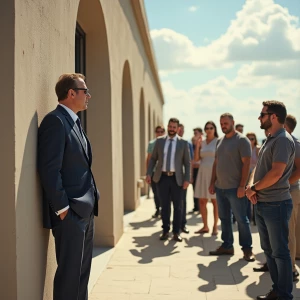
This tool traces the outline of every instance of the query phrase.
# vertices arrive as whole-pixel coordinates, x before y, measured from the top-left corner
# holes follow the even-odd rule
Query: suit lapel
[[[72,118],[66,110],[62,107],[58,105],[57,109],[58,109],[63,113],[66,118],[66,119],[75,133],[82,147],[86,158],[89,163],[89,157],[87,152],[88,150],[85,146],[85,141],[84,141],[82,136],[77,126],[74,122]],[[89,147],[89,142],[86,136],[87,135],[85,135],[87,143],[87,148]]]

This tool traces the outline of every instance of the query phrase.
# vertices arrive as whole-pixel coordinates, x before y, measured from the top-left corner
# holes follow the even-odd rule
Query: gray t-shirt
[[[292,135],[293,141],[294,139],[295,147],[295,159],[299,159],[300,157],[300,142],[297,138]],[[291,184],[290,185],[290,191],[296,190],[300,190],[300,180],[297,180],[297,181]],[[295,162],[293,166],[292,172],[294,172],[296,169]]]
[[[257,194],[259,202],[269,202],[282,201],[290,199],[291,197],[289,189],[290,187],[289,182],[289,178],[292,172],[295,156],[295,145],[293,139],[290,134],[286,132],[286,130],[282,128],[276,132],[273,136],[269,136],[264,144],[260,150],[255,172],[254,177],[254,183],[260,180],[270,171],[272,167],[272,163],[277,162],[281,162],[287,165],[282,176],[276,183],[269,187],[265,189],[259,190]]]
[[[249,140],[243,135],[237,132],[230,138],[222,137],[217,141],[216,150],[216,156],[217,160],[216,173],[217,179],[215,184],[217,188],[224,189],[230,189],[239,187],[242,174],[242,170],[243,166],[242,158],[247,157],[251,158],[251,145]]]

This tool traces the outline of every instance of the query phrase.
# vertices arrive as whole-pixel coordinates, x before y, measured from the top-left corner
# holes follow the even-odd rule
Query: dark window
[[[75,71],[76,73],[80,73],[86,75],[86,35],[85,33],[78,23],[77,23],[76,27],[75,40]],[[86,111],[82,111],[78,113],[78,115],[81,121],[82,126],[84,129],[86,133],[87,131],[87,116]]]

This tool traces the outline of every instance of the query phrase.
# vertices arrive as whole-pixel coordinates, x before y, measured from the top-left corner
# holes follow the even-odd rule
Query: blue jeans
[[[293,287],[292,276],[292,266],[290,254],[288,246],[288,240],[289,232],[288,225],[291,215],[293,207],[291,198],[289,200],[277,202],[258,202],[255,206],[255,218],[260,237],[261,246],[264,251],[269,269],[271,278],[273,282],[273,289],[281,300],[293,299],[292,292]]]
[[[229,249],[233,248],[233,243],[234,241],[232,227],[232,211],[234,215],[238,224],[239,238],[239,243],[243,251],[246,250],[252,249],[252,239],[249,221],[247,214],[248,201],[249,201],[246,197],[240,198],[237,197],[237,188],[231,189],[223,189],[215,188],[219,212],[219,217],[221,221],[222,234],[221,237],[223,241],[222,247]]]

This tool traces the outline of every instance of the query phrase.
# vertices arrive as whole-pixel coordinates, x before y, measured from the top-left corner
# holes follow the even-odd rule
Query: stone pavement
[[[238,242],[237,228],[234,224],[235,250],[235,256],[208,256],[209,251],[216,248],[220,243],[220,231],[218,237],[212,237],[211,234],[195,235],[194,232],[202,226],[200,214],[188,215],[188,222],[189,234],[182,234],[184,240],[181,244],[170,239],[164,242],[158,240],[161,232],[161,220],[150,219],[154,209],[153,199],[146,199],[135,213],[129,225],[125,230],[124,234],[115,248],[111,258],[95,285],[89,298],[91,300],[181,300],[186,297],[190,300],[217,300],[221,299],[236,300],[256,299],[257,295],[267,293],[271,286],[271,281],[268,273],[253,273],[252,268],[265,260],[260,245],[256,227],[252,225],[253,239],[253,250],[256,254],[257,262],[248,263],[242,259],[242,254]],[[300,299],[300,283],[294,285],[294,299]],[[188,197],[188,212],[192,207],[192,199],[191,188],[189,188]],[[212,205],[208,202],[209,214],[209,223],[212,224]]]

